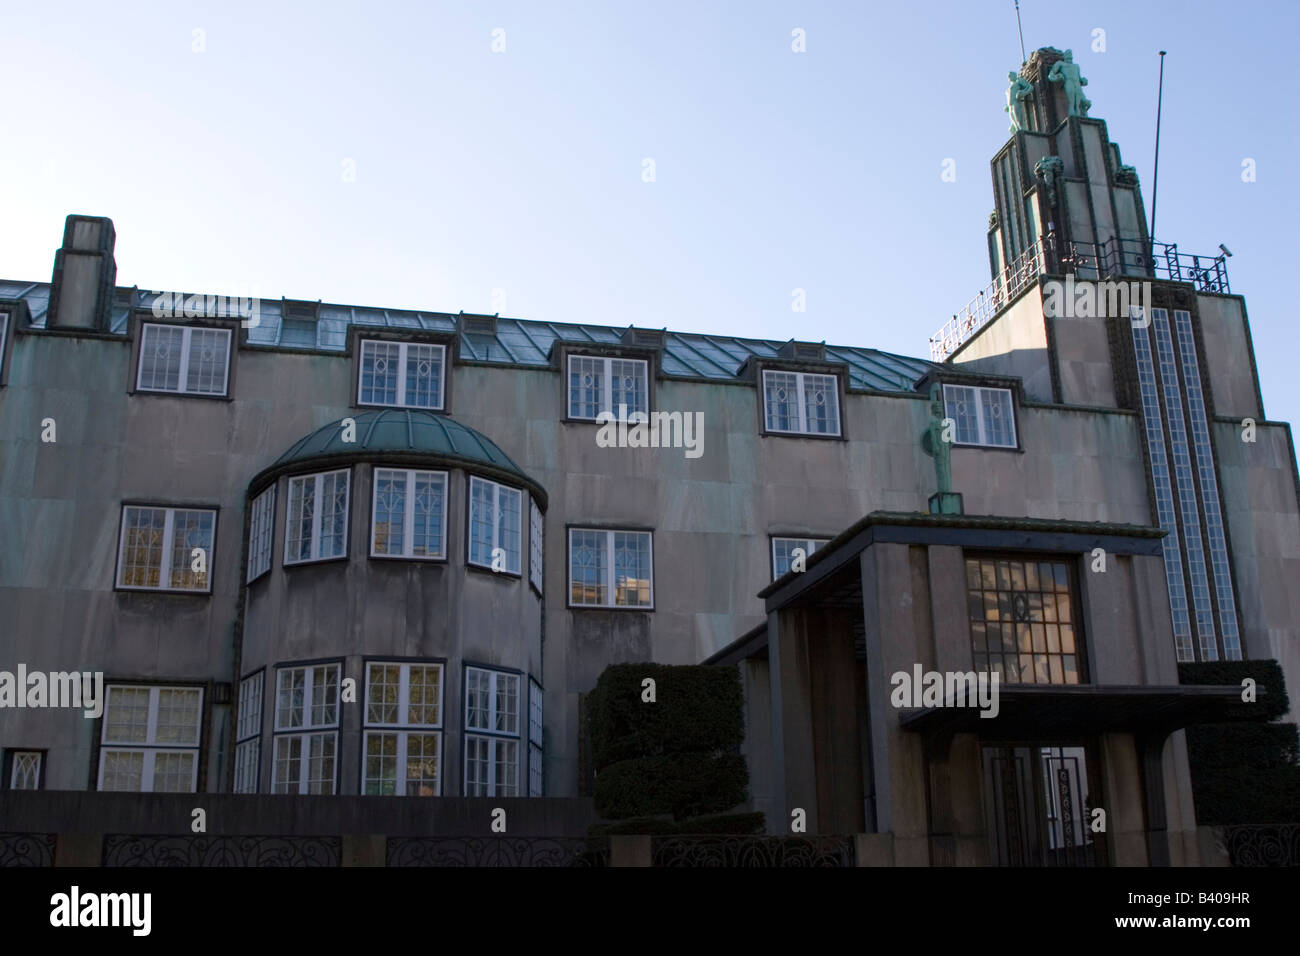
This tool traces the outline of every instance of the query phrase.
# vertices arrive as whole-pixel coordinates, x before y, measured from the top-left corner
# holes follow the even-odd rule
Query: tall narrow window
[[[520,675],[470,667],[466,667],[465,755],[464,760],[465,796],[519,796]]]
[[[947,417],[952,419],[955,425],[953,439],[956,444],[1015,448],[1017,444],[1012,397],[1010,389],[944,385],[945,409]]]
[[[544,525],[542,513],[535,502],[530,499],[530,581],[539,594],[543,594],[543,572],[544,552],[543,541]]]
[[[431,559],[445,558],[447,473],[398,470],[375,468],[371,556]]]
[[[258,793],[264,686],[264,671],[260,671],[240,681],[237,717],[237,738],[235,760],[234,793]]]
[[[441,794],[442,690],[443,666],[438,663],[367,662],[367,671],[362,792],[367,795],[436,796]]]
[[[273,484],[254,499],[250,514],[247,581],[251,582],[269,570],[271,565],[276,486]]]
[[[522,491],[483,479],[470,477],[470,520],[469,563],[494,568],[519,575],[521,566],[521,521]]]
[[[3,375],[4,361],[7,345],[7,335],[9,323],[9,312],[0,312],[0,375]]]
[[[362,340],[360,348],[360,368],[358,388],[358,404],[440,410],[444,405],[444,381],[445,349],[443,345],[367,340]]]
[[[199,688],[117,685],[108,685],[102,726],[98,787],[104,791],[169,792],[195,792],[197,781],[203,692]]]
[[[653,564],[651,532],[589,529],[573,528],[569,532],[570,606],[653,608]]]
[[[544,737],[543,724],[543,692],[541,686],[530,678],[529,683],[529,797],[543,797],[544,789],[544,781],[543,762],[544,758],[543,741]]]
[[[285,565],[340,557],[346,555],[349,494],[349,471],[341,470],[332,472],[290,478],[285,533]]]
[[[801,549],[805,560],[813,554],[822,545],[830,539],[818,538],[805,538],[773,537],[772,542],[772,554],[773,576],[774,580],[789,572],[796,549]]]
[[[177,591],[211,593],[210,569],[213,558],[216,512],[211,510],[166,508],[128,505],[123,508],[117,580],[117,587],[124,589]]]
[[[578,355],[570,355],[568,359],[568,417],[575,419],[595,420],[603,412],[618,416],[624,411],[630,416],[633,412],[645,413],[649,411],[648,383],[648,362],[644,360],[624,359]]]
[[[224,396],[227,392],[231,330],[146,323],[142,325],[142,338],[136,388],[141,391],[155,391],[214,396]]]
[[[762,376],[766,429],[771,432],[780,432],[832,436],[840,435],[838,395],[838,380],[834,375],[764,370]]]
[[[340,672],[339,663],[279,669],[277,683],[272,792],[294,794],[334,794],[336,785],[336,759]]]

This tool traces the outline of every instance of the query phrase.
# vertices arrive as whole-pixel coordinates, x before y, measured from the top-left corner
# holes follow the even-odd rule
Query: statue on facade
[[[1072,50],[1067,49],[1063,55],[1063,59],[1057,61],[1052,67],[1048,77],[1049,82],[1063,84],[1070,116],[1086,116],[1091,103],[1083,94],[1083,88],[1089,82],[1082,75],[1079,67],[1073,63]]]
[[[1028,128],[1027,118],[1024,101],[1033,94],[1033,86],[1017,72],[1009,71],[1008,76],[1010,84],[1006,92],[1006,98],[1007,104],[1003,111],[1008,112],[1011,120],[1010,131],[1014,133]]]
[[[1037,176],[1043,181],[1049,205],[1055,208],[1058,204],[1058,197],[1057,186],[1063,174],[1064,161],[1058,156],[1045,156],[1036,163],[1034,168]]]
[[[931,414],[928,426],[921,438],[921,444],[923,451],[934,459],[938,496],[952,493],[951,452],[951,442],[944,437],[945,423],[951,424],[950,420],[946,419],[942,385],[934,382],[930,388]]]

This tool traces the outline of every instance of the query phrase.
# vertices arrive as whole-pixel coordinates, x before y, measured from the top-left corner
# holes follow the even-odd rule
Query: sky
[[[0,94],[6,145],[0,152],[0,279],[49,281],[67,214],[107,216],[115,222],[118,285],[450,312],[484,312],[538,320],[649,327],[781,340],[796,337],[928,357],[928,337],[989,282],[985,232],[993,203],[988,162],[1009,136],[1003,91],[1021,60],[1013,0],[900,2],[388,2],[34,3],[0,0],[6,64]],[[1200,254],[1227,244],[1232,291],[1245,295],[1268,418],[1300,422],[1300,378],[1291,346],[1300,194],[1294,47],[1300,2],[1021,2],[1025,47],[1071,48],[1089,83],[1086,92],[1126,162],[1137,167],[1149,216],[1159,55],[1166,55],[1156,238]],[[1254,181],[1243,181],[1244,161],[1253,159]]]

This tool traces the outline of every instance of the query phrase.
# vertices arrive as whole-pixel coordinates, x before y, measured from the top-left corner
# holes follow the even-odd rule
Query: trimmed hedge
[[[1289,704],[1280,664],[1271,660],[1180,663],[1180,680],[1186,684],[1240,685],[1245,676],[1256,680],[1257,701],[1236,705],[1236,722],[1189,726],[1186,733],[1198,824],[1205,825],[1300,822],[1300,732],[1295,724],[1271,722],[1288,710]]]
[[[593,824],[588,829],[589,836],[601,836],[630,834],[669,835],[751,835],[764,833],[765,817],[762,812],[704,816],[684,821],[675,821],[660,817],[641,817],[610,823]]]
[[[598,773],[608,766],[624,760],[676,753],[710,753],[738,748],[744,739],[743,694],[739,673],[735,667],[698,665],[677,666],[648,663],[630,663],[611,665],[602,674],[587,701],[594,766]],[[642,701],[642,681],[648,677],[655,680],[656,702],[649,703]]]
[[[612,764],[597,772],[594,807],[603,818],[612,819],[670,814],[677,820],[729,810],[747,799],[748,770],[742,754],[679,753],[631,759]]]

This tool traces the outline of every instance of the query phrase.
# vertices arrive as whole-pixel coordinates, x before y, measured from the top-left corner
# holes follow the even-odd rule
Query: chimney
[[[115,288],[116,266],[114,258],[115,231],[110,218],[70,215],[66,219],[62,246],[56,253],[52,281],[47,327],[107,331],[111,328],[111,310]]]

